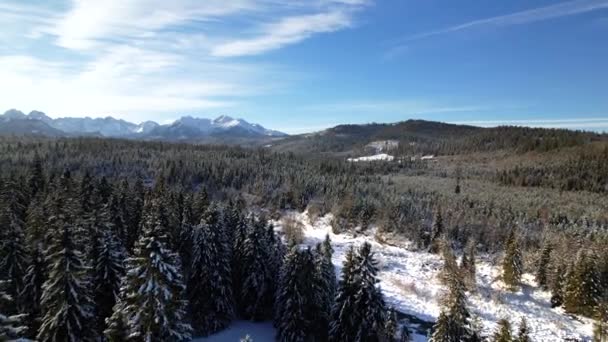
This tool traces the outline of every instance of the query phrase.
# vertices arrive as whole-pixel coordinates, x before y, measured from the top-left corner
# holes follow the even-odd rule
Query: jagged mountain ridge
[[[116,119],[110,116],[103,118],[92,118],[88,117],[78,118],[71,117],[52,119],[44,113],[39,111],[33,111],[27,115],[15,109],[11,109],[0,116],[0,134],[14,134],[18,135],[29,134],[56,136],[95,136],[144,139],[185,140],[203,140],[216,137],[231,138],[245,138],[249,139],[287,136],[286,134],[278,131],[267,129],[257,124],[253,124],[241,119],[235,119],[229,116],[222,115],[215,119],[197,118],[190,116],[185,116],[170,124],[161,125],[153,121],[145,121],[139,124],[132,123],[121,119]]]

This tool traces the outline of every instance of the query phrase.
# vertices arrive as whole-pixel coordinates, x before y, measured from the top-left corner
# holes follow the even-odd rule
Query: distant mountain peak
[[[228,139],[231,137],[253,139],[284,136],[284,133],[267,129],[258,124],[251,124],[242,119],[236,119],[227,115],[222,115],[214,119],[196,117],[191,115],[182,116],[171,124],[161,125],[153,121],[146,121],[136,124],[109,116],[96,118],[86,117],[68,117],[53,119],[49,117],[44,113],[39,111],[33,111],[27,115],[17,109],[11,109],[0,116],[0,122],[7,124],[12,121],[30,121],[29,127],[25,122],[20,125],[22,130],[36,126],[38,122],[44,123],[54,130],[54,136],[63,133],[67,135],[99,135],[109,137],[149,139],[188,140],[197,140],[204,139],[212,135]],[[37,127],[36,132],[41,131]]]

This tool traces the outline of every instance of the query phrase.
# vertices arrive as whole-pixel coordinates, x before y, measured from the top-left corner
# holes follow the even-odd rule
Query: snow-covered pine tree
[[[558,307],[563,304],[563,293],[565,282],[565,277],[564,273],[565,273],[564,267],[560,264],[555,267],[550,289],[552,294],[550,300],[552,308]]]
[[[513,342],[512,334],[511,329],[511,325],[509,321],[508,320],[503,318],[498,321],[498,326],[493,336],[493,342]]]
[[[443,308],[434,326],[434,330],[428,342],[449,342],[458,341],[451,336],[450,329],[451,321],[446,312]]]
[[[318,285],[319,292],[319,300],[317,303],[318,308],[315,320],[316,330],[326,335],[319,337],[323,340],[327,339],[327,334],[329,326],[329,321],[331,313],[331,309],[335,297],[336,285],[336,280],[335,269],[332,260],[333,249],[328,235],[327,234],[325,241],[317,245],[315,256],[315,280]]]
[[[383,336],[382,341],[389,342],[394,342],[397,331],[397,318],[395,310],[391,307],[388,311],[383,330]]]
[[[529,328],[526,320],[524,316],[522,318],[519,325],[517,337],[516,336],[515,342],[531,342],[531,339],[529,335]]]
[[[15,314],[23,309],[23,302],[21,297],[24,286],[24,278],[26,274],[29,261],[28,251],[27,251],[22,219],[19,217],[20,213],[15,209],[15,205],[9,203],[5,203],[4,212],[0,218],[0,227],[1,231],[0,236],[0,276],[10,281],[8,287],[5,291],[12,297],[15,303],[14,311],[5,313],[11,314]]]
[[[247,271],[243,263],[245,253],[244,248],[244,244],[248,234],[249,229],[248,222],[243,216],[239,215],[238,222],[234,232],[234,236],[232,242],[231,264],[233,293],[237,307],[237,311],[241,317],[244,313],[245,302],[241,295],[243,289],[242,285]]]
[[[571,313],[584,315],[588,317],[592,317],[595,309],[601,296],[600,281],[599,276],[594,259],[589,256],[585,251],[580,251],[574,263],[570,268],[566,276],[566,281],[564,291],[564,308],[567,312]]]
[[[114,232],[109,222],[99,233],[100,235],[96,253],[94,253],[96,257],[93,261],[93,272],[94,298],[96,306],[97,329],[101,335],[106,327],[105,319],[112,315],[113,308],[117,300],[120,289],[121,280],[124,275],[124,261],[127,255],[123,245]]]
[[[123,302],[122,310],[129,330],[129,339],[136,341],[181,341],[190,340],[191,328],[186,319],[187,301],[184,296],[185,287],[182,278],[180,261],[179,256],[168,247],[169,239],[163,222],[166,222],[164,208],[158,198],[149,198],[145,213],[142,218],[142,235],[135,245],[133,257],[126,259],[127,271],[121,290],[120,298]]]
[[[382,336],[385,322],[386,308],[385,302],[382,294],[377,285],[379,281],[377,277],[378,269],[378,264],[371,249],[371,244],[365,242],[359,249],[356,258],[355,276],[356,282],[355,306],[359,314],[359,320],[355,322],[355,341],[379,341]]]
[[[544,247],[542,248],[540,257],[538,261],[535,277],[539,287],[543,290],[548,290],[549,288],[548,273],[550,266],[552,247],[550,243],[546,243]]]
[[[41,298],[42,316],[41,325],[38,332],[37,339],[43,341],[92,341],[96,339],[93,327],[94,309],[94,304],[91,294],[91,285],[88,275],[88,269],[85,265],[81,242],[77,237],[78,228],[70,222],[63,196],[57,196],[55,209],[49,218],[51,229],[49,234],[50,244],[46,252],[45,262],[49,267],[48,278],[43,285]]]
[[[23,289],[21,293],[21,297],[23,312],[27,314],[25,322],[28,328],[27,337],[31,338],[35,338],[40,324],[41,308],[40,304],[42,293],[42,287],[46,279],[47,266],[44,260],[44,254],[42,250],[42,246],[38,244],[32,246],[30,243],[31,248],[30,257],[30,261],[23,282]]]
[[[178,243],[178,252],[182,261],[182,268],[185,279],[189,279],[190,272],[190,268],[192,264],[193,238],[193,229],[200,222],[200,217],[196,220],[193,216],[191,197],[187,195],[184,200],[180,232],[181,236]],[[199,222],[195,221],[198,219]]]
[[[440,207],[438,208],[435,215],[431,229],[430,237],[429,242],[429,250],[431,253],[435,253],[439,252],[441,247],[440,242],[444,233],[444,229],[443,220]]]
[[[299,250],[298,246],[293,245],[286,256],[281,275],[280,283],[278,287],[277,304],[278,315],[276,317],[278,321],[275,324],[277,328],[277,340],[286,342],[297,341],[308,341],[315,340],[315,336],[319,333],[314,324],[318,309],[317,304],[319,292],[314,281],[310,281],[315,275],[315,268],[312,254],[310,249],[304,250]]]
[[[10,286],[10,281],[4,280],[0,280],[0,341],[12,341],[24,336],[26,334],[27,328],[23,323],[24,315],[11,315],[6,312],[12,311],[15,305],[12,296],[6,292],[6,288]]]
[[[266,224],[262,223],[252,217],[249,221],[249,226],[246,237],[242,244],[242,252],[240,262],[242,266],[241,270],[243,271],[242,286],[239,294],[239,303],[242,310],[243,317],[247,319],[258,320],[273,316],[271,314],[273,303],[274,294],[272,283],[278,274],[272,274],[269,265],[268,257],[270,254],[268,250]]]
[[[188,296],[193,326],[198,335],[206,336],[212,334],[227,327],[234,317],[234,304],[231,280],[231,268],[224,228],[220,223],[220,215],[216,205],[210,205],[205,211],[198,226],[194,228],[192,238],[193,244],[192,257],[188,285]]]
[[[476,289],[476,243],[473,239],[467,242],[464,250],[460,267],[464,280],[467,289],[472,290]]]
[[[110,317],[106,318],[105,325],[106,323],[106,328],[104,331],[104,335],[105,339],[109,342],[123,342],[128,340],[129,336],[129,329],[125,320],[125,315],[124,304],[120,298],[116,302],[113,308],[113,311]]]
[[[503,281],[510,290],[515,290],[520,285],[522,272],[522,266],[521,253],[515,230],[512,229],[507,240],[505,254],[502,263]]]
[[[595,319],[593,331],[593,342],[608,342],[608,303],[604,302],[600,303],[596,309],[596,313],[594,317]]]
[[[359,320],[359,313],[355,305],[355,298],[357,291],[355,275],[356,259],[354,248],[352,246],[346,254],[340,279],[338,283],[335,300],[332,309],[329,333],[329,341],[335,342],[346,341],[353,341],[355,337],[356,325]]]
[[[42,161],[38,153],[35,153],[32,163],[29,170],[27,178],[27,182],[29,194],[32,198],[36,196],[39,192],[44,190],[46,182],[42,165]]]

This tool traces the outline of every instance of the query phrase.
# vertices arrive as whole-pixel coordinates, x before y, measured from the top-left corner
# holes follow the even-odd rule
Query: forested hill
[[[407,120],[407,121],[391,124],[341,125],[316,133],[288,137],[276,143],[273,147],[278,151],[311,152],[334,152],[361,153],[380,142],[392,141],[391,149],[397,154],[425,153],[434,154],[457,154],[503,150],[519,152],[538,151],[542,152],[564,147],[570,147],[584,144],[595,141],[608,141],[608,136],[589,132],[567,130],[563,129],[552,129],[506,126],[486,128],[464,125],[459,125],[420,120]]]

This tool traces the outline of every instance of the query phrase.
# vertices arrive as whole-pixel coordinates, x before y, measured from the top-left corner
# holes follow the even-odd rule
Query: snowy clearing
[[[444,290],[438,279],[437,275],[442,265],[442,259],[438,255],[406,249],[406,244],[401,247],[382,244],[375,240],[372,228],[367,235],[333,234],[330,223],[331,215],[320,218],[312,223],[307,213],[289,213],[304,226],[304,244],[312,246],[321,241],[329,234],[335,251],[333,261],[339,276],[346,251],[352,245],[358,246],[366,241],[371,243],[380,265],[380,284],[388,304],[394,306],[396,310],[429,322],[434,322],[440,312],[439,302]],[[502,318],[508,318],[516,330],[522,317],[526,317],[533,341],[553,341],[574,338],[590,342],[592,334],[592,320],[565,315],[561,309],[552,309],[549,302],[551,294],[537,288],[531,275],[525,273],[522,288],[517,292],[504,291],[499,276],[501,270],[482,259],[477,261],[477,292],[468,294],[470,310],[482,321],[485,334],[490,335],[495,329],[497,321]],[[275,224],[277,230],[282,229],[278,220]],[[423,336],[416,336],[416,340],[424,341]]]
[[[390,155],[383,153],[381,154],[380,154],[369,156],[354,158],[348,158],[347,161],[352,162],[357,162],[378,161],[392,161],[395,157]]]
[[[273,341],[275,340],[275,330],[271,322],[234,321],[230,327],[218,333],[205,338],[195,338],[192,342],[238,342],[248,334],[254,342]]]

